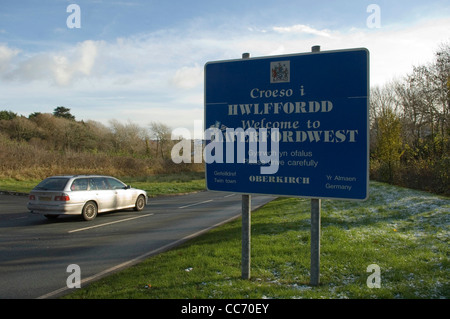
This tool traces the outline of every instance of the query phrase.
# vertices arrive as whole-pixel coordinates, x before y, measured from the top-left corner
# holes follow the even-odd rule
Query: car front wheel
[[[145,197],[143,195],[139,195],[136,201],[134,209],[136,211],[142,211],[144,209],[145,205]]]
[[[96,218],[98,210],[97,207],[96,203],[92,201],[88,201],[84,206],[82,210],[82,216],[85,221],[90,221]]]

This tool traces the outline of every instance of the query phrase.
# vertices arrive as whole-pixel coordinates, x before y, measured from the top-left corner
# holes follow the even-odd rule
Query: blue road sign
[[[205,139],[206,183],[209,190],[234,192],[248,194],[268,194],[286,196],[365,200],[368,195],[368,151],[369,51],[364,49],[345,50],[256,58],[209,62],[205,66]]]

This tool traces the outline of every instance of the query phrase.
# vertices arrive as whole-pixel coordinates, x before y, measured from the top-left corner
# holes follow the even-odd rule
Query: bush
[[[371,160],[370,177],[371,179],[383,182],[388,182],[397,185],[409,188],[427,191],[448,196],[450,196],[450,173],[449,169],[450,165],[450,157],[445,157],[435,160],[416,160],[396,166],[391,172],[385,163],[375,160]],[[390,181],[390,176],[393,179]]]

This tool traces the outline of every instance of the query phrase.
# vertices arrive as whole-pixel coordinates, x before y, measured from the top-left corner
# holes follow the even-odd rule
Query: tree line
[[[185,165],[175,165],[171,160],[170,154],[172,146],[176,141],[171,140],[171,128],[163,123],[155,122],[149,123],[148,127],[143,127],[131,122],[123,124],[116,120],[111,120],[108,126],[94,120],[82,121],[77,121],[68,108],[63,106],[57,106],[52,113],[45,113],[35,112],[26,117],[7,110],[0,111],[0,177],[20,178],[25,177],[42,178],[47,174],[102,173],[121,176],[143,176],[151,174],[196,169]]]
[[[60,106],[54,109],[54,114],[34,112],[27,117],[19,115],[11,111],[0,111],[0,133],[3,137],[18,142],[26,142],[32,145],[36,145],[50,151],[66,151],[105,152],[111,155],[130,155],[136,157],[146,157],[153,158],[158,157],[167,158],[167,154],[170,154],[169,143],[172,130],[167,125],[156,122],[150,123],[148,129],[139,126],[131,122],[124,124],[112,119],[109,127],[99,122],[91,120],[85,121],[76,121],[68,108]]]
[[[371,88],[370,101],[370,130],[371,178],[408,187],[450,195],[450,66],[450,44],[441,44],[434,54],[433,60],[429,63],[413,67],[411,72],[400,79],[396,79],[384,85]]]

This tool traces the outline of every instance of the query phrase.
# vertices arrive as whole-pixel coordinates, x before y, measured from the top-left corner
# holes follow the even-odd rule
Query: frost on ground
[[[366,222],[371,224],[375,221],[388,222],[390,230],[398,230],[399,228],[414,224],[417,228],[417,236],[420,236],[420,231],[426,231],[431,226],[440,230],[443,237],[448,239],[449,232],[450,210],[450,198],[435,195],[423,192],[374,182],[370,184],[370,196],[368,200],[363,202],[333,201],[324,201],[322,208],[324,216],[329,217],[352,224],[363,224]]]
[[[353,243],[364,243],[367,247],[364,252],[383,263],[382,268],[384,280],[384,288],[391,291],[399,290],[404,292],[397,293],[393,298],[449,298],[449,269],[448,255],[450,211],[450,198],[413,190],[375,182],[371,182],[369,199],[364,202],[326,201],[322,204],[323,217],[325,221],[329,220],[331,225],[335,225],[346,230],[347,235]],[[357,281],[356,277],[346,277],[344,281],[348,284]],[[322,226],[326,233],[326,222],[322,222]],[[407,290],[408,297],[404,297]],[[384,256],[377,255],[378,252]]]
[[[449,298],[450,294],[448,253],[450,212],[450,198],[371,181],[369,199],[365,201],[322,200],[322,236],[321,245],[324,249],[321,258],[321,275],[329,280],[321,281],[322,289],[327,290],[327,296],[334,298]],[[366,284],[367,277],[366,266],[372,263],[380,263],[382,278],[382,289],[369,289]],[[301,295],[295,294],[295,298],[317,298],[309,294],[315,290],[306,288],[310,286],[291,284],[288,286],[294,291],[303,291]],[[333,260],[328,259],[334,248]],[[335,242],[335,247],[327,246]]]

